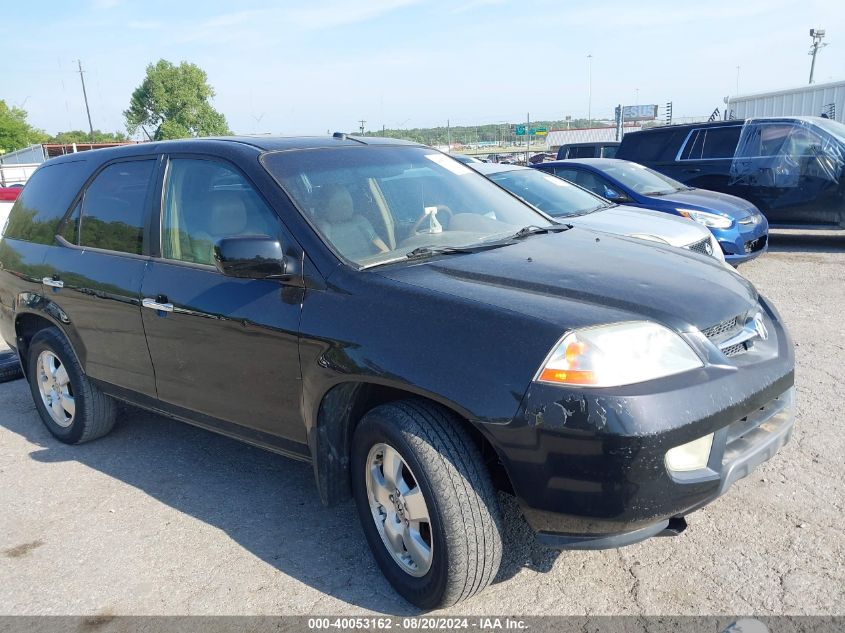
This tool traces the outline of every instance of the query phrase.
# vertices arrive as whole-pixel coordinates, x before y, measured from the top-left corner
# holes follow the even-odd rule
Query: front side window
[[[246,235],[277,236],[279,229],[279,219],[242,175],[227,164],[212,160],[176,158],[170,161],[162,212],[162,255],[167,259],[214,266],[213,251],[215,242],[221,239]]]
[[[507,238],[526,226],[546,227],[552,223],[544,216],[506,192],[470,168],[447,156],[426,148],[410,146],[361,146],[266,153],[261,160],[265,167],[297,205],[324,239],[343,257],[363,267],[401,259],[417,249],[467,248]]]
[[[154,159],[114,163],[108,166],[97,175],[84,194],[79,225],[79,245],[133,254],[141,254],[147,197],[156,163]]]

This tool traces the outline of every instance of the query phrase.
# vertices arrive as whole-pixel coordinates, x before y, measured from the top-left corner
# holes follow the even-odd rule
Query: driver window
[[[263,235],[272,237],[278,235],[279,222],[275,214],[240,173],[226,164],[211,160],[177,158],[170,161],[162,215],[162,256],[169,259],[213,266],[213,244],[220,239],[245,235]]]

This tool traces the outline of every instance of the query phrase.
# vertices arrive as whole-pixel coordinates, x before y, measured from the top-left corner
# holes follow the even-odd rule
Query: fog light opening
[[[668,470],[675,472],[688,472],[706,468],[708,463],[713,442],[714,434],[712,433],[682,445],[673,448],[668,451],[665,456],[665,463]]]

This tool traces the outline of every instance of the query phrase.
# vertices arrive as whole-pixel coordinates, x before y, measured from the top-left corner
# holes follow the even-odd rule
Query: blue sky
[[[4,27],[0,60],[0,98],[29,110],[31,123],[50,132],[87,127],[75,59],[83,61],[94,127],[106,130],[124,130],[122,113],[147,64],[160,59],[192,61],[204,69],[217,93],[214,103],[237,133],[300,134],[355,129],[363,117],[369,129],[439,125],[449,119],[456,125],[523,120],[527,111],[535,119],[587,116],[588,108],[587,54],[592,54],[592,117],[611,117],[615,103],[673,103],[676,116],[703,115],[722,105],[723,96],[736,92],[738,64],[741,93],[796,86],[806,83],[809,70],[809,27],[825,27],[830,45],[819,53],[816,82],[845,78],[845,11],[841,0],[710,0],[706,2],[537,0],[313,0],[309,2],[80,0],[60,3],[52,0],[15,4],[13,27]]]

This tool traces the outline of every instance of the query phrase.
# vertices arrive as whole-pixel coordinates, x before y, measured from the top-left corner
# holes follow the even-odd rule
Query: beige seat
[[[315,223],[322,234],[342,255],[353,260],[366,257],[378,253],[379,249],[374,242],[379,237],[369,220],[362,215],[356,214],[352,197],[346,188],[337,184],[330,184],[321,186],[317,205],[314,212]]]
[[[248,224],[248,215],[241,193],[234,191],[215,191],[210,196],[208,215],[205,224],[205,230],[191,230],[189,238],[190,242],[191,257],[194,262],[203,264],[214,265],[213,254],[213,246],[216,241],[223,238],[238,236],[244,233]]]

